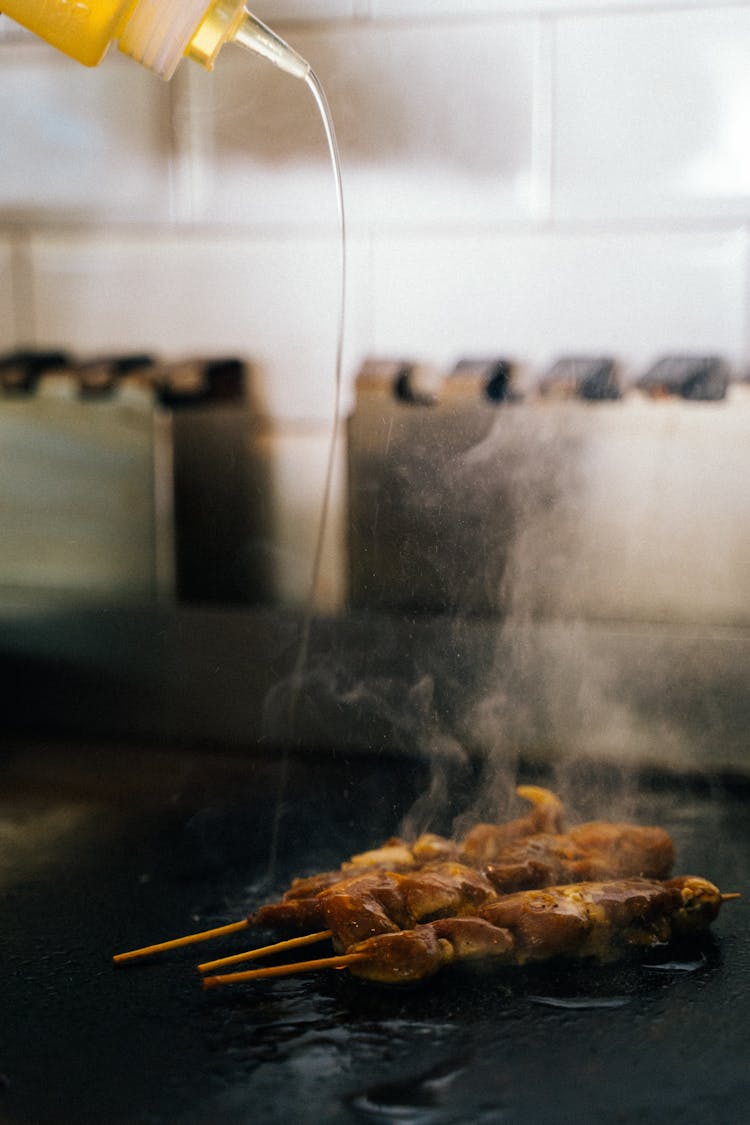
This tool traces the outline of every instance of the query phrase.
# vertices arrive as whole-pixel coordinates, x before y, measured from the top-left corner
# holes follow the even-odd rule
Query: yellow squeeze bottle
[[[111,44],[116,42],[120,50],[165,79],[171,78],[182,58],[189,57],[211,70],[222,45],[230,41],[260,54],[285,71],[306,81],[310,76],[310,66],[293,49],[245,8],[243,0],[0,0],[2,12],[72,58],[88,66],[96,66],[103,58]]]

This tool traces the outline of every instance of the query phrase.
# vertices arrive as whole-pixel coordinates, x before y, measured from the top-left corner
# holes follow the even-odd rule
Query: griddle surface
[[[197,961],[242,947],[242,937],[115,970],[109,962],[112,952],[237,918],[283,887],[292,875],[335,864],[346,855],[390,834],[424,781],[411,763],[293,761],[282,826],[283,850],[272,887],[264,886],[276,786],[275,768],[253,762],[232,765],[176,756],[165,766],[119,756],[116,772],[155,784],[95,786],[91,778],[111,776],[107,755],[97,753],[88,769],[55,767],[53,785],[15,758],[0,806],[0,954],[5,975],[0,1043],[0,1122],[42,1125],[283,1122],[558,1125],[573,1121],[719,1123],[744,1119],[750,1088],[747,1060],[750,946],[747,940],[747,899],[726,906],[711,939],[640,964],[495,973],[454,969],[408,992],[370,987],[342,973],[327,973],[203,994],[194,968]],[[746,893],[750,827],[744,795],[722,788],[641,788],[631,811],[643,823],[661,823],[676,836],[680,871],[704,874],[728,890]]]

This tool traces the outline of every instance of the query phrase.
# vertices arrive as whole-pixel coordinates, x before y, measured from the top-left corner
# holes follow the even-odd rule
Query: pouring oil
[[[304,612],[300,640],[292,673],[279,784],[271,834],[268,879],[273,880],[277,858],[282,808],[288,777],[289,755],[304,670],[308,659],[311,629],[319,588],[324,543],[330,510],[341,404],[347,278],[346,225],[340,156],[332,117],[322,85],[309,64],[281,38],[246,9],[242,0],[86,0],[2,0],[2,12],[70,57],[87,66],[98,66],[112,44],[165,80],[170,79],[183,58],[189,58],[211,71],[224,44],[234,43],[261,56],[290,75],[305,82],[320,112],[334,175],[341,250],[338,321],[334,376],[335,381],[334,414],[321,507],[312,562],[309,592]]]
[[[343,378],[343,357],[345,333],[347,273],[347,237],[341,161],[331,112],[322,85],[313,70],[309,69],[304,79],[318,107],[325,132],[334,177],[340,237],[339,242],[340,250],[338,318],[334,372],[334,408],[321,507],[319,514],[308,595],[304,610],[301,633],[291,678],[286,732],[283,738],[279,777],[269,844],[269,856],[265,884],[272,886],[275,880],[281,831],[281,822],[288,782],[290,747],[295,734],[296,716],[309,650],[312,625],[317,605],[325,539],[331,504],[335,463],[340,421],[340,412]]]

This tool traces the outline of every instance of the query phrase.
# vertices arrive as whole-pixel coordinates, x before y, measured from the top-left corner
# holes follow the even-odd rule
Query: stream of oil
[[[312,625],[317,606],[326,534],[329,521],[339,429],[343,376],[343,360],[346,314],[347,264],[347,237],[341,160],[333,119],[323,86],[314,71],[309,70],[305,82],[316,103],[323,124],[334,177],[339,228],[340,254],[339,277],[338,318],[334,372],[334,408],[321,507],[319,515],[313,555],[309,589],[303,614],[300,639],[291,676],[286,731],[282,743],[279,779],[273,816],[266,881],[273,884],[277,866],[283,809],[288,780],[290,751],[294,739],[297,710],[309,652]]]

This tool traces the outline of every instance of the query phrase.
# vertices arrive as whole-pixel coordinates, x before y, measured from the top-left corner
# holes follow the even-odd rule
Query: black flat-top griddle
[[[726,905],[711,937],[681,948],[653,952],[643,961],[610,966],[571,965],[502,972],[454,968],[409,991],[374,987],[335,971],[203,993],[194,967],[198,961],[250,944],[241,936],[122,969],[111,967],[112,952],[234,919],[283,888],[293,875],[336,865],[343,857],[390,835],[426,780],[423,768],[395,759],[293,758],[282,811],[279,859],[271,884],[265,883],[278,780],[278,762],[94,750],[66,752],[7,752],[0,768],[0,962],[3,968],[3,1018],[0,1027],[0,1121],[5,1125],[184,1125],[299,1122],[361,1125],[561,1125],[577,1122],[723,1124],[745,1120],[750,1097],[750,943],[747,936],[748,898]],[[633,820],[664,824],[676,838],[679,871],[704,874],[729,891],[747,892],[750,833],[746,788],[724,784],[642,783],[620,777]],[[599,816],[610,816],[611,786]]]

